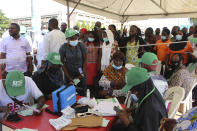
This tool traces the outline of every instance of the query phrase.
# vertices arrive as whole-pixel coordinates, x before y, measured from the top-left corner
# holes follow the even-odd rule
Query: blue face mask
[[[104,43],[105,42],[109,41],[108,38],[103,38]]]
[[[112,65],[115,70],[119,70],[123,67],[121,66],[117,66],[113,64],[114,65]]]
[[[95,41],[94,40],[94,38],[88,37],[88,41],[91,42]]]
[[[182,35],[176,35],[176,40],[180,41],[181,39],[182,41]]]
[[[130,98],[131,100],[132,101],[136,103],[138,102],[138,99],[136,95],[135,94],[131,94]]]
[[[162,40],[166,40],[166,36],[161,36]]]
[[[71,41],[68,43],[72,46],[77,46],[78,42],[78,40],[74,40],[76,41]]]

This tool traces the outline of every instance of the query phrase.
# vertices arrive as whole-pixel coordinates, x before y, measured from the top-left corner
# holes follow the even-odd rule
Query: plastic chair
[[[161,68],[162,64],[161,66],[161,61],[158,61],[158,66],[156,71],[158,75],[159,73],[160,75]]]
[[[132,64],[129,64],[129,63],[124,66],[129,70],[134,67],[136,67]]]
[[[184,113],[192,108],[192,92],[193,88],[197,85],[197,76],[193,76],[194,78],[193,84],[192,84],[188,93],[188,94],[183,101],[181,101],[182,106],[183,104],[183,109],[182,113],[184,114]]]
[[[169,102],[171,102],[171,103],[168,113],[168,118],[174,118],[179,108],[181,102],[184,98],[185,94],[185,92],[184,88],[177,86],[176,87],[172,87],[168,89],[165,96],[165,100],[166,108],[168,107]],[[173,97],[172,100],[167,100],[172,93],[173,93]]]

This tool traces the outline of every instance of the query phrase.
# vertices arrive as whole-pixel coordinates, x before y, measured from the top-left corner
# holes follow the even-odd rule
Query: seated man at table
[[[153,83],[160,93],[162,97],[164,97],[166,92],[168,89],[168,84],[166,80],[163,76],[156,73],[156,72],[158,65],[158,60],[157,56],[153,53],[149,52],[147,52],[143,54],[142,58],[137,61],[140,62],[142,68],[143,68],[147,69],[150,76],[153,82]]]
[[[59,88],[64,84],[63,73],[62,68],[61,70],[62,63],[60,59],[60,57],[59,53],[53,52],[52,52],[47,56],[47,60],[43,68],[40,69],[36,72],[34,74],[32,78],[38,87],[43,93],[46,99],[51,99],[51,93]]]
[[[114,53],[112,59],[113,64],[111,64],[103,71],[103,75],[100,80],[99,82],[99,86],[103,87],[104,90],[103,90],[101,94],[105,96],[112,96],[119,97],[124,96],[127,94],[121,92],[122,87],[125,85],[125,75],[128,70],[123,66],[122,67],[124,58],[125,60],[124,54],[120,51],[118,51]]]
[[[135,108],[127,108],[117,112],[118,117],[119,116],[121,123],[117,124],[112,127],[111,131],[158,131],[158,130],[160,126],[160,120],[165,117],[169,117],[168,116],[164,101],[159,92],[155,87],[146,69],[137,67],[133,67],[126,75],[127,79],[126,80],[126,85],[127,86],[123,87],[122,92],[126,92],[131,91],[132,95],[136,96],[138,100],[138,106]],[[133,121],[132,122],[129,118],[131,115],[133,119]]]
[[[0,83],[0,116],[2,119],[5,112],[8,113],[11,108],[13,112],[16,112],[25,109],[19,105],[23,104],[27,104],[26,105],[30,104],[30,96],[37,100],[37,109],[41,110],[45,102],[45,100],[42,93],[38,88],[34,82],[31,78],[23,75],[24,74],[18,71],[12,71],[8,73],[6,77],[6,80],[1,80]]]

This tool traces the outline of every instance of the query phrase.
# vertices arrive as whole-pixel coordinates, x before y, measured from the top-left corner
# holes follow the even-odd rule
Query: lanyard
[[[136,109],[135,113],[136,113],[141,105],[144,101],[146,98],[147,100],[147,96],[148,98],[155,90],[155,86],[145,97],[141,100]]]

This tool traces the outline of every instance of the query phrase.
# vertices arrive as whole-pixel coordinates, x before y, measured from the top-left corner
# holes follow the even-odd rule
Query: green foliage
[[[193,25],[197,25],[197,18],[190,18],[190,23]]]
[[[93,30],[95,25],[95,22],[92,22],[91,25],[90,30]]]
[[[8,30],[9,24],[9,19],[7,17],[6,18],[4,14],[0,9],[0,36],[4,33],[7,28]]]
[[[89,20],[86,25],[86,28],[89,32],[90,29]]]
[[[81,29],[82,28],[86,28],[86,26],[85,21],[82,21]]]
[[[75,25],[77,25],[79,29],[81,29],[81,25],[80,21],[77,21],[77,24]]]

